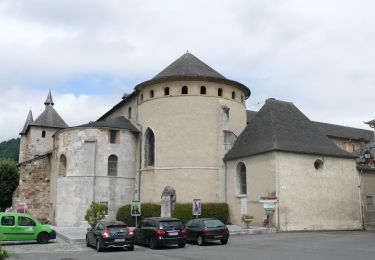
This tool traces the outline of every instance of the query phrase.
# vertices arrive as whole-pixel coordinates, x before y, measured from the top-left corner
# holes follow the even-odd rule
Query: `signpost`
[[[141,202],[139,201],[132,201],[131,204],[131,216],[135,216],[135,224],[137,227],[137,217],[140,216],[141,216]]]
[[[199,199],[195,199],[193,200],[192,211],[192,215],[195,215],[196,217],[197,219],[200,214],[201,216],[201,200]]]

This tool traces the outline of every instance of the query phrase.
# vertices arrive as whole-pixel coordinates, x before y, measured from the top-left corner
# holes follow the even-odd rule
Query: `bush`
[[[86,212],[85,216],[85,220],[93,227],[101,220],[104,219],[105,215],[107,215],[108,211],[108,208],[105,206],[95,202],[92,202],[89,209]]]
[[[3,250],[0,242],[0,260],[2,260],[8,257],[9,257],[9,256],[8,252],[4,249]]]
[[[202,210],[200,218],[217,218],[221,220],[225,224],[229,223],[229,209],[228,204],[224,203],[201,203]],[[172,216],[181,220],[181,221],[185,223],[189,220],[196,217],[192,215],[192,203],[185,203],[183,204],[177,204],[174,212]],[[147,203],[141,205],[141,211],[142,215],[138,219],[138,223],[145,218],[150,217],[160,217],[160,212],[161,206],[158,204],[153,204]],[[116,217],[117,220],[122,221],[126,223],[130,226],[135,226],[135,217],[131,216],[130,212],[131,208],[130,203],[121,207],[118,211]]]
[[[198,218],[217,218],[223,222],[223,223],[228,224],[229,222],[229,209],[228,204],[224,203],[202,203],[201,206],[201,214]],[[192,215],[192,203],[185,203],[183,204],[177,204],[176,207],[173,217],[179,218],[181,220],[185,223],[189,220],[196,217]]]
[[[137,218],[138,223],[144,219],[144,218],[151,217],[159,217],[160,215],[161,206],[158,204],[148,203],[146,203],[141,205],[141,213],[142,215],[138,217]],[[131,206],[132,205],[129,204],[122,206],[117,212],[116,216],[116,220],[125,222],[128,226],[135,226],[135,217],[131,215]]]

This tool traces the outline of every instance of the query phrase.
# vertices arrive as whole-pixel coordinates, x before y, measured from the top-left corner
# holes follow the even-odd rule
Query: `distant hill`
[[[0,145],[0,159],[7,158],[13,159],[18,162],[19,156],[19,150],[20,142],[20,138],[16,138],[15,140],[14,138],[9,140],[1,142]]]

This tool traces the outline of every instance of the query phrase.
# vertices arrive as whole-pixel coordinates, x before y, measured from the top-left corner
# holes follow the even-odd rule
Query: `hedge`
[[[202,203],[201,206],[202,213],[200,218],[207,218],[211,217],[220,219],[223,223],[228,224],[229,222],[229,209],[228,204],[224,203]],[[173,217],[180,219],[180,220],[185,223],[196,216],[192,216],[192,203],[186,203],[182,204],[177,204],[174,212]],[[141,205],[142,216],[138,217],[138,223],[145,218],[150,217],[159,217],[160,213],[161,205],[157,204],[146,203]],[[117,212],[116,219],[122,221],[126,223],[130,226],[135,226],[135,218],[130,215],[131,204],[128,204],[121,207]]]

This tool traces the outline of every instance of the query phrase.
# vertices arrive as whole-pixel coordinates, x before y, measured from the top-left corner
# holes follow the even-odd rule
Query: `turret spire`
[[[29,124],[33,122],[33,118],[31,109],[30,109],[26,120],[23,128],[20,134],[23,135],[21,134],[25,134]]]
[[[50,89],[46,100],[44,103],[46,106],[50,106],[49,105],[53,106],[54,104],[52,97],[51,91]]]

